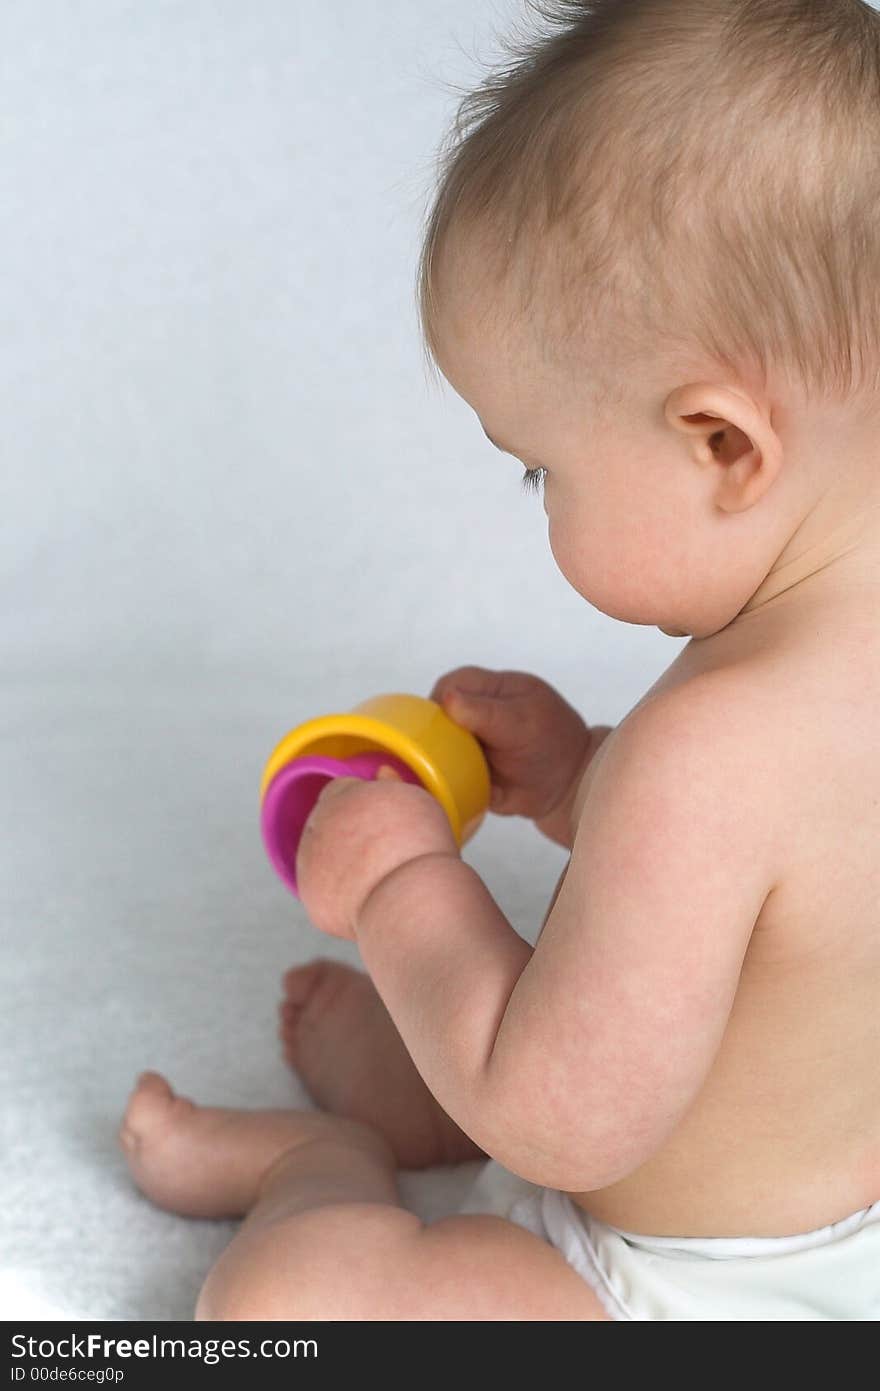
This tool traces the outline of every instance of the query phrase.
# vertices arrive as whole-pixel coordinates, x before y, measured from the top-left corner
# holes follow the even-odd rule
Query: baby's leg
[[[414,1169],[475,1159],[483,1153],[441,1108],[420,1077],[389,1014],[368,976],[345,965],[321,959],[288,971],[284,978],[285,997],[280,1011],[280,1033],[286,1059],[305,1084],[313,1100],[325,1111],[369,1124],[385,1135],[400,1167]]]
[[[593,1293],[553,1248],[521,1229],[497,1217],[459,1216],[427,1226],[399,1206],[391,1150],[380,1135],[363,1125],[313,1112],[233,1111],[197,1107],[174,1094],[160,1076],[145,1073],[131,1097],[120,1135],[134,1177],[146,1194],[166,1209],[204,1217],[248,1215],[236,1237],[209,1273],[198,1302],[196,1318],[216,1321],[269,1320],[603,1320],[607,1317]]]

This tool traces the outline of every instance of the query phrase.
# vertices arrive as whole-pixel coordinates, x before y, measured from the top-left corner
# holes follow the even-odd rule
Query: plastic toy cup
[[[481,825],[490,804],[490,774],[482,749],[472,734],[455,723],[437,703],[417,695],[394,694],[371,697],[346,713],[321,716],[292,729],[275,748],[266,765],[261,782],[261,832],[270,861],[282,881],[297,895],[295,868],[297,847],[306,821],[327,781],[340,776],[373,779],[382,763],[391,765],[405,781],[421,784],[443,807],[459,847],[468,841]]]

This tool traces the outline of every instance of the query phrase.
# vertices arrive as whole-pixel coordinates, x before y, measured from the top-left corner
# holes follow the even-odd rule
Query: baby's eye
[[[523,492],[539,494],[542,489],[547,471],[544,467],[537,469],[526,469],[522,482]]]

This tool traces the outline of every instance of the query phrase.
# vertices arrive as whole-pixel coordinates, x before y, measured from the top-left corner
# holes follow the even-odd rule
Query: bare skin
[[[522,1229],[495,1217],[462,1215],[426,1226],[399,1205],[393,1153],[375,1129],[317,1112],[245,1112],[198,1106],[176,1094],[158,1073],[143,1073],[128,1102],[119,1137],[134,1179],[148,1198],[166,1210],[194,1217],[246,1218],[236,1236],[211,1271],[199,1298],[195,1318],[208,1321],[291,1320],[350,1320],[605,1321],[607,1317],[592,1292],[553,1248]]]
[[[754,605],[755,619],[686,649],[645,698],[674,688],[710,670],[749,663],[768,716],[778,709],[753,757],[757,765],[778,746],[786,727],[800,732],[817,701],[830,705],[821,764],[835,771],[833,784],[823,778],[796,785],[797,813],[791,816],[792,871],[760,911],[746,955],[741,983],[719,1057],[685,1122],[666,1146],[621,1182],[577,1197],[589,1212],[627,1230],[669,1235],[779,1235],[820,1228],[880,1198],[880,1096],[872,1047],[863,1042],[875,1029],[873,1001],[880,986],[880,953],[862,908],[866,884],[877,881],[870,835],[859,835],[875,815],[872,790],[880,779],[873,725],[880,688],[875,616],[878,589],[858,584],[850,600],[842,573],[840,587],[828,585],[827,596]],[[447,1116],[433,1146],[414,1152],[398,1138],[406,1133],[406,1119],[430,1104],[440,1110],[413,1066],[397,1029],[366,975],[328,962],[320,966],[324,989],[334,989],[333,1009],[309,989],[313,967],[294,968],[284,979],[299,1003],[281,1007],[282,1036],[288,1060],[325,1109],[373,1123],[389,1138],[402,1166],[444,1163],[444,1146],[462,1133]],[[854,984],[844,1003],[863,998],[862,1012],[839,1015],[828,1009],[850,960]],[[817,653],[810,640],[813,625],[827,603],[838,635]],[[365,1077],[374,1058],[376,1082],[352,1107],[348,1079],[351,1066]],[[817,1049],[840,1064],[821,1079],[826,1099],[805,1062]],[[783,1198],[769,1190],[762,1212],[760,1175],[779,1171]],[[799,980],[798,994],[774,1000],[780,971]],[[592,766],[582,780],[573,816],[584,804],[597,768]],[[378,1080],[393,1069],[399,1085],[384,1095]],[[836,844],[839,867],[823,856],[823,845]],[[846,923],[846,952],[831,949]],[[719,1190],[700,1179],[707,1169],[720,1178]],[[835,724],[831,711],[846,708],[847,721]],[[790,1059],[790,1074],[778,1068],[782,1055]],[[305,1048],[301,1030],[306,1018],[309,1040]],[[462,1158],[472,1157],[463,1136]],[[763,1104],[755,1105],[757,1079]],[[841,1112],[832,1128],[826,1117]]]
[[[785,814],[779,875],[755,922],[725,1034],[706,1081],[681,1125],[646,1163],[604,1191],[580,1194],[580,1204],[602,1219],[627,1230],[708,1235],[748,1233],[771,1236],[815,1230],[880,1199],[880,1078],[875,1064],[880,1043],[876,1004],[880,987],[880,942],[871,905],[880,900],[880,867],[877,856],[880,750],[875,731],[880,685],[880,637],[875,619],[880,601],[880,550],[865,537],[864,550],[841,559],[796,592],[758,600],[741,622],[711,640],[690,645],[654,689],[671,691],[711,671],[746,670],[764,721],[747,754],[759,780],[771,781],[783,768],[791,777],[784,789]],[[815,553],[794,566],[788,578],[819,560]],[[845,547],[846,529],[831,540],[831,551]]]
[[[307,1088],[314,1102],[325,1112],[375,1126],[387,1140],[400,1168],[417,1169],[483,1158],[483,1153],[443,1111],[420,1077],[385,1006],[366,975],[343,964],[321,959],[288,971],[284,978],[285,998],[279,1010],[279,1030],[285,1058]]]
[[[356,942],[383,1008],[362,980],[323,966],[291,971],[281,1026],[288,1057],[332,1116],[218,1111],[179,1103],[161,1079],[149,1076],[133,1093],[121,1138],[138,1185],[170,1211],[249,1215],[204,1285],[199,1318],[603,1318],[591,1292],[551,1247],[499,1218],[456,1217],[426,1228],[398,1206],[393,1166],[468,1156],[463,1138],[531,1182],[568,1193],[589,1212],[619,1228],[662,1236],[784,1236],[825,1226],[880,1200],[880,939],[877,932],[880,753],[875,728],[880,696],[880,493],[875,423],[846,406],[810,402],[785,379],[757,383],[728,378],[706,364],[653,358],[629,366],[614,404],[600,412],[581,381],[562,377],[531,352],[526,328],[500,339],[466,259],[445,285],[439,270],[441,369],[496,442],[546,475],[545,504],[554,559],[575,590],[611,616],[694,640],[581,769],[571,806],[571,859],[535,949],[519,938],[474,870],[462,860],[440,806],[420,787],[339,779],[327,786],[306,824],[296,864],[303,905],[320,931]],[[374,1099],[391,1077],[399,1100]],[[541,765],[537,736],[522,766]]]

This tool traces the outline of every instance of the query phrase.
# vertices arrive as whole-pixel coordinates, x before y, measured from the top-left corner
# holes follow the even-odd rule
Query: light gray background
[[[488,446],[470,409],[424,373],[415,309],[414,273],[434,154],[456,104],[447,84],[473,82],[521,7],[512,0],[322,0],[321,5],[279,0],[5,0],[0,10],[0,328],[0,788],[3,958],[0,1302],[4,1315],[189,1318],[201,1277],[233,1228],[162,1215],[132,1189],[113,1134],[136,1071],[154,1065],[196,1098],[221,1104],[302,1104],[304,1096],[277,1057],[274,1015],[281,969],[320,952],[356,961],[353,948],[322,941],[268,867],[257,830],[258,779],[271,748],[292,724],[388,689],[427,693],[439,673],[467,661],[540,672],[596,723],[619,719],[682,646],[653,631],[619,625],[590,609],[554,568],[540,501],[520,493],[520,467]],[[534,933],[565,856],[522,822],[491,820],[465,850],[519,930]],[[407,1195],[426,1214],[449,1208],[469,1174],[408,1179]]]

